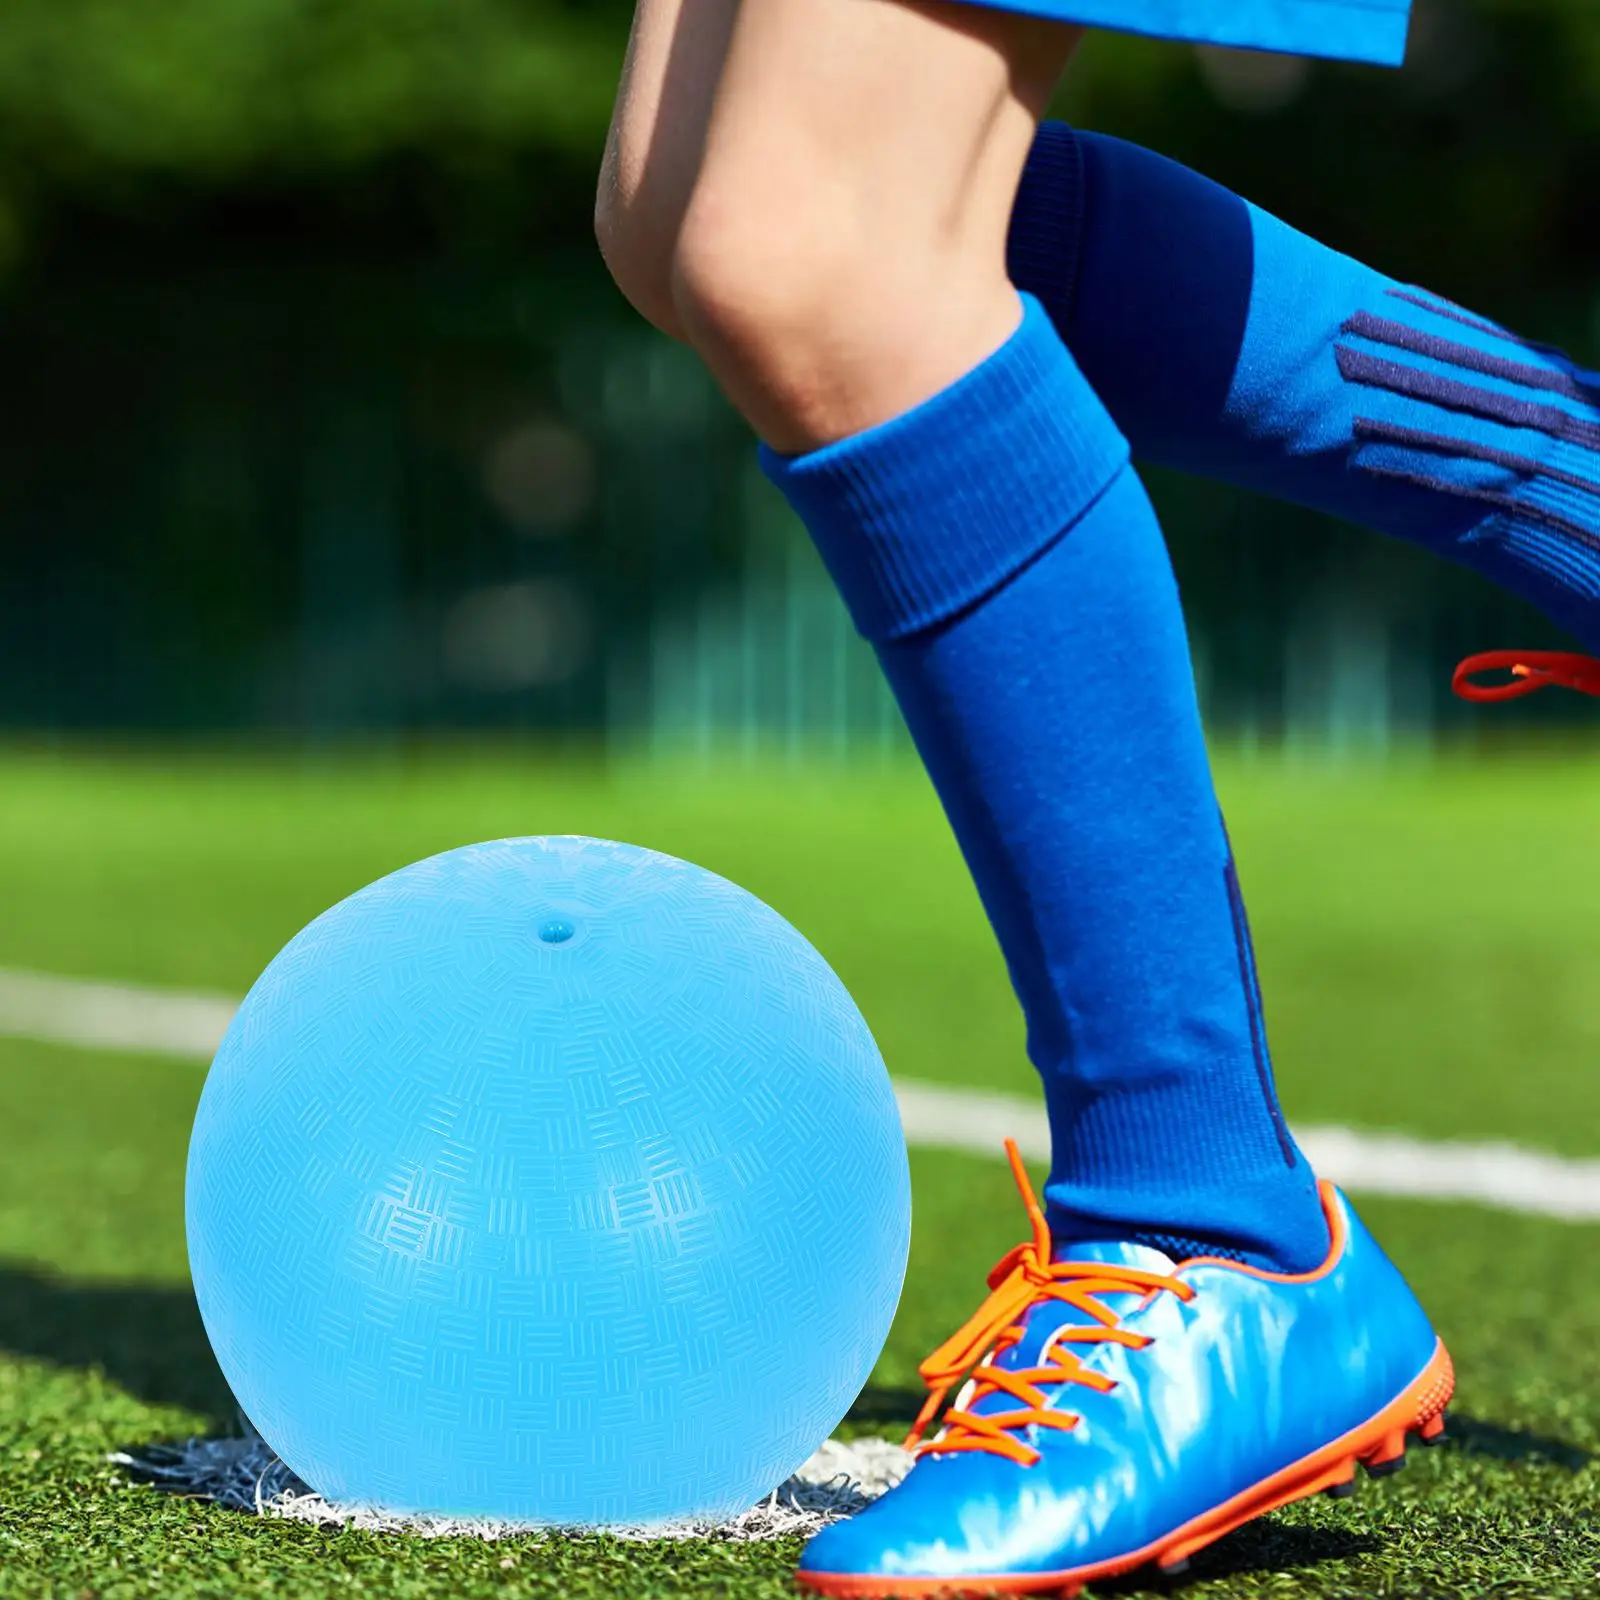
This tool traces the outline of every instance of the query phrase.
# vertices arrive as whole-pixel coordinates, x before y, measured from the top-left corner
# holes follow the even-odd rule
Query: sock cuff
[[[1202,1242],[1207,1252],[1234,1256],[1274,1270],[1308,1271],[1320,1264],[1328,1248],[1312,1168],[1296,1145],[1281,1149],[1273,1119],[1264,1112],[1251,1061],[1242,1057],[1214,1059],[1207,1071],[1197,1062],[1095,1088],[1081,1083],[1050,1097],[1053,1170],[1044,1192],[1046,1213],[1055,1239],[1154,1239],[1159,1236]]]
[[[1085,199],[1085,173],[1083,153],[1076,131],[1063,122],[1045,122],[1039,126],[1019,184],[1007,246],[1008,276],[1019,289],[1039,297],[1060,329],[1070,327],[1077,282]]]
[[[898,419],[802,457],[786,458],[763,446],[762,467],[805,522],[862,635],[877,643],[910,637],[963,612],[1006,583],[1074,526],[1128,462],[1128,445],[1083,377],[1038,300],[1024,294],[1022,326],[996,354],[949,388]]]

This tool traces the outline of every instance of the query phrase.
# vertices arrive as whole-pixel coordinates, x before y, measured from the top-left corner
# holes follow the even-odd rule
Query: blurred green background
[[[543,731],[582,740],[891,749],[904,740],[896,715],[796,527],[753,470],[748,438],[691,356],[646,329],[609,285],[590,238],[591,191],[631,7],[599,0],[6,0],[0,27],[0,727],[30,733],[268,734],[294,741],[462,729]],[[1061,112],[1189,161],[1329,241],[1600,363],[1600,7],[1595,0],[1419,0],[1410,64],[1398,74],[1097,36],[1072,74]],[[1451,662],[1474,648],[1557,642],[1541,620],[1469,575],[1309,514],[1157,475],[1212,727],[1243,739],[1373,747],[1481,726],[1447,695]],[[1553,696],[1496,725],[1594,714]]]

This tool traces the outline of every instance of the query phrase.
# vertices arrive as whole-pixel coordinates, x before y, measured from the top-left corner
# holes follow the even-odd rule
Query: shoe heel
[[[1455,1385],[1454,1366],[1441,1344],[1439,1364],[1430,1381],[1416,1396],[1415,1418],[1411,1430],[1419,1436],[1424,1444],[1435,1444],[1442,1438],[1445,1426],[1445,1412],[1454,1395]]]

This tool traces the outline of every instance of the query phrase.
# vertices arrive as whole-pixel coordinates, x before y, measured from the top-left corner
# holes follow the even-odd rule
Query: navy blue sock
[[[1016,206],[1010,252],[1012,279],[1044,301],[1073,354],[1140,458],[1258,489],[1427,546],[1520,594],[1600,655],[1600,375],[1581,372],[1558,351],[1530,343],[1435,296],[1401,285],[1316,242],[1184,167],[1125,142],[1048,123],[1038,135]]]
[[[1037,302],[1025,298],[1022,327],[1007,346],[952,388],[894,422],[796,460],[764,453],[764,465],[808,525],[860,629],[874,644],[973,873],[1027,1017],[1029,1054],[1043,1078],[1054,1146],[1046,1201],[1056,1237],[1131,1237],[1181,1255],[1218,1252],[1275,1269],[1304,1270],[1321,1261],[1329,1242],[1312,1175],[1285,1127],[1275,1096],[1248,930],[1201,731],[1179,598],[1160,530],[1119,435]]]

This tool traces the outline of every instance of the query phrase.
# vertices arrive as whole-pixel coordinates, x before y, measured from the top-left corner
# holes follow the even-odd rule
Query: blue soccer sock
[[[1127,447],[1036,301],[1025,299],[1022,327],[1008,345],[956,385],[900,419],[797,460],[764,454],[765,467],[807,523],[862,633],[873,642],[974,875],[1027,1017],[1029,1053],[1044,1081],[1055,1153],[1046,1199],[1056,1236],[1135,1238],[1180,1255],[1219,1252],[1263,1266],[1303,1271],[1323,1259],[1329,1242],[1312,1175],[1285,1127],[1275,1096],[1248,929],[1201,731],[1179,598],[1155,514],[1127,461]]]
[[[1048,124],[1039,133],[1015,208],[1010,257],[1013,280],[1043,300],[1083,371],[1140,458],[1258,489],[1427,546],[1520,594],[1600,655],[1600,375],[1583,373],[1558,351],[1528,342],[1435,296],[1403,286],[1316,242],[1184,167],[1119,140]]]

